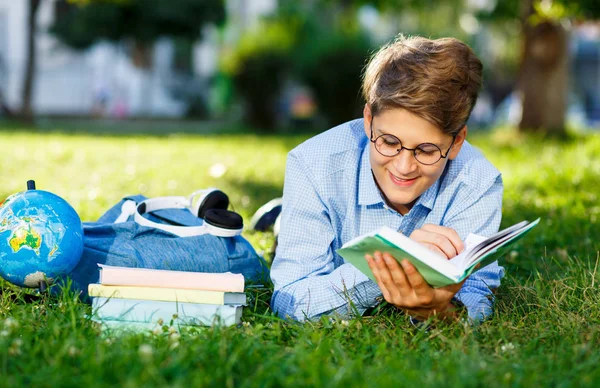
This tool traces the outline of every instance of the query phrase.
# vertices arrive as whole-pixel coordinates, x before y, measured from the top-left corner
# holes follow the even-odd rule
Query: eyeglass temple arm
[[[446,158],[448,155],[454,144],[456,138],[456,134],[455,136],[454,134],[453,139],[450,146],[447,151],[446,154],[441,156],[441,158]]]

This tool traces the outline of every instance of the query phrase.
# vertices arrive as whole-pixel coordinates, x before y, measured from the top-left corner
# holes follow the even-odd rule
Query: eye
[[[424,143],[426,144],[422,144],[417,147],[417,151],[419,154],[426,155],[433,155],[441,151],[439,149],[436,145],[428,143]]]
[[[382,142],[384,145],[392,147],[393,146],[400,146],[401,143],[400,143],[399,139],[392,135],[382,135],[380,138]]]

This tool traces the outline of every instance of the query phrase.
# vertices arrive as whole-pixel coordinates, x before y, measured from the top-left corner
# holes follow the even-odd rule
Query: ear
[[[465,125],[456,136],[451,150],[450,151],[448,158],[451,160],[455,159],[458,155],[462,146],[465,142],[468,131],[467,125]]]
[[[371,136],[371,129],[372,113],[370,108],[368,104],[365,104],[363,111],[364,126],[364,130],[367,137],[370,138]]]

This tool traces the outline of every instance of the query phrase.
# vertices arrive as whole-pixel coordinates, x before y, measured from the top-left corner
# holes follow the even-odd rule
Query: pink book
[[[164,270],[140,268],[121,267],[98,264],[100,268],[100,276],[99,283],[104,285],[121,286],[133,286],[186,289],[232,292],[244,292],[244,278],[242,274],[224,273],[210,273]]]

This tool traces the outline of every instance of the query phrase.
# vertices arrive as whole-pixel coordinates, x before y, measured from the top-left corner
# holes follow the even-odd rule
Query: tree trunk
[[[133,43],[132,56],[131,54],[133,65],[137,68],[147,70],[151,69],[153,64],[152,61],[152,52],[153,46],[151,43],[143,42],[138,40],[134,40]]]
[[[29,0],[28,21],[27,59],[22,97],[21,117],[27,121],[33,121],[32,96],[34,79],[36,62],[36,32],[37,28],[36,23],[36,16],[41,0]]]
[[[534,25],[527,21],[523,24],[524,44],[518,87],[522,97],[522,117],[518,128],[523,131],[542,132],[558,136],[565,136],[565,119],[567,106],[568,84],[568,63],[567,42],[568,34],[564,27],[557,21],[544,20]]]
[[[2,90],[0,90],[0,113],[5,117],[9,118],[13,118],[14,117],[14,113],[6,103],[4,97]]]

